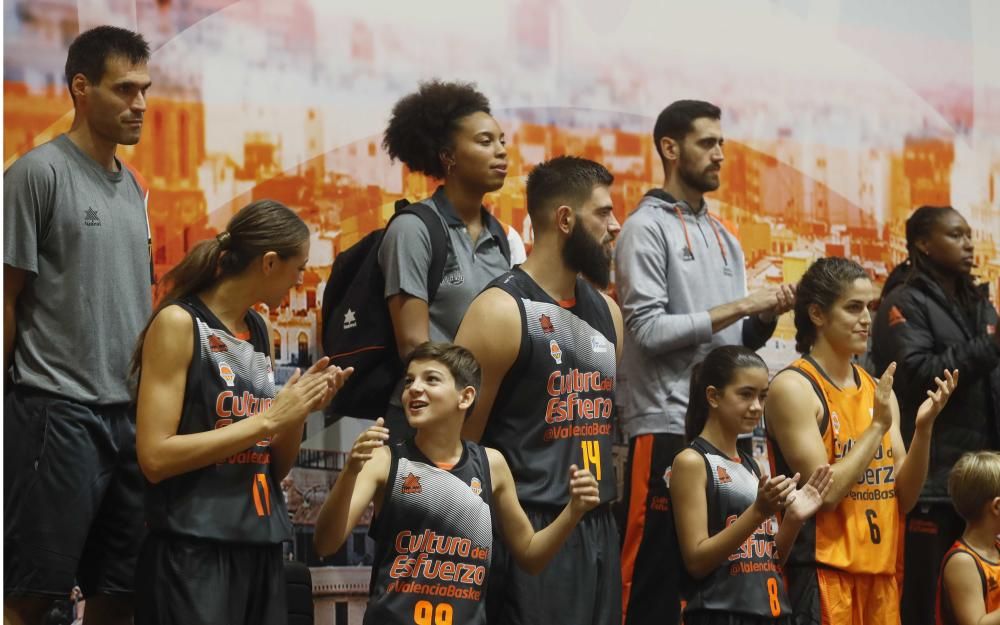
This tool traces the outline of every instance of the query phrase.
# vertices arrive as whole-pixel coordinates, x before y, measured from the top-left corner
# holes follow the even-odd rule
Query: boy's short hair
[[[455,380],[455,388],[460,391],[467,387],[471,387],[475,390],[477,400],[480,390],[482,374],[480,364],[469,350],[461,346],[446,342],[427,341],[419,345],[409,354],[404,365],[404,371],[408,370],[410,364],[415,361],[433,361],[443,364]],[[466,412],[466,417],[470,415],[475,405],[475,399]]]
[[[980,518],[985,504],[1000,496],[1000,452],[988,451],[966,452],[956,463],[950,472],[948,484],[948,491],[957,512],[967,522],[974,522]]]

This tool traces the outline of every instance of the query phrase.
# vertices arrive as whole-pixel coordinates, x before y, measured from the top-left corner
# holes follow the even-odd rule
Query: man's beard
[[[678,171],[678,175],[685,184],[701,193],[707,193],[717,190],[720,184],[718,179],[710,179],[708,175],[708,171],[702,171],[700,174],[689,170],[686,166],[682,165]]]
[[[588,280],[603,290],[610,285],[611,259],[607,248],[587,233],[580,223],[576,221],[563,250],[563,259],[570,268],[581,274]]]

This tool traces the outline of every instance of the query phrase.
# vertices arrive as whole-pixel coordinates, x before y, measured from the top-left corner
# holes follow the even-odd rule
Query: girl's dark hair
[[[803,355],[811,350],[817,338],[817,330],[809,315],[809,307],[814,304],[827,313],[850,284],[859,278],[870,279],[869,274],[857,262],[841,257],[828,257],[819,259],[808,268],[797,286],[794,307],[794,321],[796,329],[796,350]]]
[[[274,200],[263,199],[250,203],[237,212],[229,222],[224,232],[215,237],[201,241],[188,251],[185,257],[164,276],[158,288],[163,295],[139,337],[130,370],[131,379],[136,379],[141,365],[143,343],[150,324],[162,309],[189,295],[203,291],[221,279],[239,274],[255,259],[269,252],[275,252],[282,259],[290,258],[301,252],[310,235],[308,227],[293,210]]]
[[[906,241],[909,259],[914,271],[908,276],[911,277],[918,272],[934,281],[933,263],[927,255],[920,251],[916,245],[919,240],[930,237],[935,226],[941,219],[952,212],[959,213],[952,206],[933,206],[925,205],[916,209],[906,222]],[[976,287],[974,278],[969,274],[964,274],[957,280],[956,297],[960,305],[964,308],[968,308],[974,305],[982,296]]]
[[[705,427],[709,412],[709,406],[706,395],[707,387],[713,386],[720,390],[731,383],[737,370],[745,368],[760,368],[767,369],[767,365],[757,353],[743,346],[729,345],[715,348],[701,362],[696,364],[691,373],[688,405],[685,420],[685,434],[688,442],[693,441]]]
[[[491,113],[488,99],[470,83],[432,81],[420,83],[418,91],[405,96],[394,105],[388,125],[384,133],[382,145],[392,159],[399,159],[412,170],[440,179],[445,178],[446,170],[440,159],[441,152],[452,147],[452,139],[458,123],[462,118],[477,112]]]

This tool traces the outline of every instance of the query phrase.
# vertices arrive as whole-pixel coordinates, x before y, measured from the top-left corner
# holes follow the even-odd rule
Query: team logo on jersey
[[[226,345],[218,336],[214,334],[210,334],[208,340],[210,351],[216,353],[226,352],[229,351]]]
[[[718,479],[720,484],[731,483],[732,479],[727,470],[722,466],[717,466],[717,473]]]
[[[402,494],[418,494],[422,493],[422,488],[420,482],[420,478],[411,473],[410,473],[404,478],[401,490]]]
[[[594,353],[607,353],[607,341],[604,336],[599,334],[591,335],[591,348]]]
[[[348,308],[344,315],[343,328],[344,330],[353,328],[357,326],[356,313],[352,309]]]
[[[670,480],[672,471],[670,466],[668,466],[663,474],[662,478],[668,490],[670,486]]]
[[[562,351],[557,342],[553,338],[550,342],[550,353],[553,358],[557,364],[562,364]]]
[[[840,432],[840,424],[839,417],[835,411],[831,411],[830,417],[831,423],[835,433]]]
[[[539,323],[544,333],[553,333],[555,330],[551,320],[548,315],[543,314],[539,318]]]
[[[473,477],[470,482],[470,488],[473,493],[478,496],[482,493],[482,485],[480,479],[476,477]]]
[[[99,216],[96,210],[92,207],[87,207],[89,208],[85,211],[84,220],[84,224],[89,227],[96,226],[102,226],[101,221]]]
[[[995,576],[991,575],[988,578],[988,586],[990,591],[996,590],[1000,584]]]
[[[464,282],[464,276],[460,269],[455,270],[444,277],[444,282],[450,285],[455,286],[461,286]]]
[[[267,379],[270,384],[274,384],[275,380],[274,371],[269,361],[267,367]]]
[[[891,307],[888,316],[888,322],[890,327],[903,323],[906,323],[907,320],[900,309],[895,305]]]
[[[231,387],[235,385],[235,374],[230,365],[224,362],[219,362],[219,372],[221,376],[227,385]]]

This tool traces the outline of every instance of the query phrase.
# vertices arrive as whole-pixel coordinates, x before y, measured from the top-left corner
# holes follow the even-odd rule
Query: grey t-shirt
[[[65,134],[30,151],[4,172],[3,209],[4,264],[30,272],[16,305],[16,335],[12,369],[13,383],[39,389],[83,403],[108,404],[130,401],[126,372],[138,336],[151,314],[152,298],[148,230],[143,191],[130,171],[118,162],[119,172],[109,172],[78,148]]]
[[[422,202],[434,207],[449,235],[450,249],[444,268],[442,281],[428,309],[430,340],[453,342],[462,318],[474,299],[490,281],[508,271],[511,266],[494,234],[484,226],[475,242],[471,240],[464,222],[458,216],[440,187],[432,197]],[[431,236],[418,216],[404,214],[393,220],[385,233],[379,252],[379,263],[385,278],[385,298],[403,293],[428,301],[427,277],[431,259]],[[401,413],[402,379],[390,398],[390,409],[386,416],[392,431],[400,432],[405,421]]]
[[[472,301],[492,279],[508,271],[511,267],[494,235],[484,225],[476,242],[471,240],[465,225],[455,212],[442,190],[438,189],[432,198],[423,201],[434,207],[449,235],[450,250],[444,266],[443,279],[429,308],[429,338],[435,341],[453,341],[461,321]],[[404,293],[428,301],[427,275],[431,260],[431,246],[430,235],[419,217],[412,215],[401,215],[391,223],[386,232],[379,251],[379,263],[385,278],[385,298]]]

